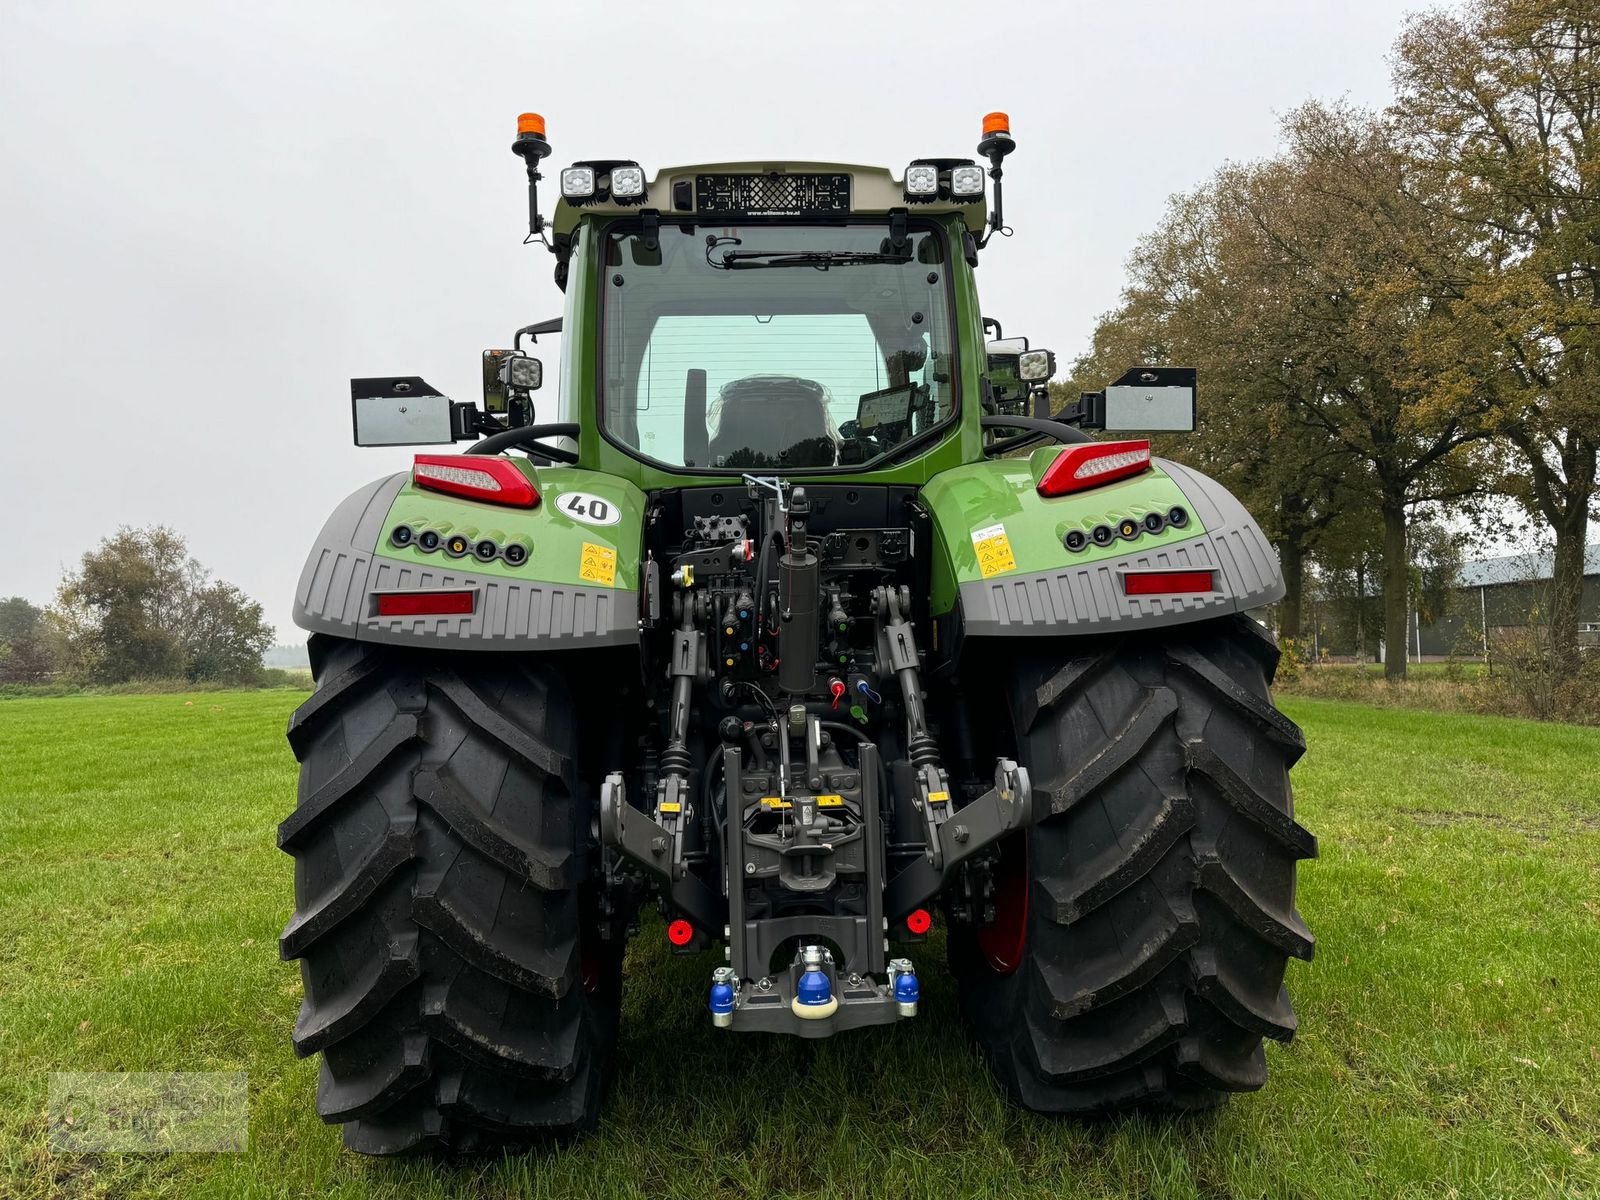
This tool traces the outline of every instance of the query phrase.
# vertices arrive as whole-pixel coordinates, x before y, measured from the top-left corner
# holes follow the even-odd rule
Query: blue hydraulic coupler
[[[714,1025],[718,1027],[728,1027],[732,1026],[735,1003],[735,990],[736,974],[731,967],[719,967],[714,971],[709,1000],[709,1006]]]
[[[831,999],[831,988],[828,978],[822,971],[813,969],[805,972],[801,977],[797,986],[797,996],[802,1004],[811,1005],[824,1005]]]
[[[915,1016],[920,995],[920,986],[913,966],[908,959],[895,959],[890,962],[889,966],[894,998],[901,1016],[906,1017]]]
[[[825,952],[819,946],[805,946],[801,954],[801,961],[805,969],[800,975],[796,984],[796,994],[790,1006],[795,1015],[804,1019],[823,1019],[831,1016],[838,1010],[838,1002],[832,993],[831,983],[824,968]]]

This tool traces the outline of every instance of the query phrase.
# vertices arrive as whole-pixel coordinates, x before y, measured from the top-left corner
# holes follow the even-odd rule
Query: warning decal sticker
[[[579,574],[582,580],[607,586],[614,586],[616,570],[617,552],[611,548],[585,542],[582,544]]]
[[[1003,524],[998,523],[972,531],[972,538],[981,575],[985,578],[1016,569],[1017,564]]]

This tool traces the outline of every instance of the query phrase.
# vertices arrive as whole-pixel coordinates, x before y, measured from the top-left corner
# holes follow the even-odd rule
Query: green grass
[[[292,805],[295,768],[281,735],[295,694],[261,692],[18,700],[0,707],[0,1197],[109,1196],[229,1197],[658,1196],[1314,1197],[1600,1196],[1600,730],[1292,699],[1285,706],[1305,727],[1312,750],[1296,772],[1300,818],[1322,837],[1322,858],[1302,867],[1301,907],[1320,940],[1316,962],[1290,971],[1302,1032],[1290,1047],[1270,1046],[1271,1083],[1208,1117],[1064,1123],[1030,1117],[999,1101],[960,1035],[937,944],[923,948],[925,1012],[911,1023],[814,1044],[719,1035],[701,1007],[711,959],[670,959],[654,922],[633,949],[619,1073],[600,1133],[565,1151],[488,1162],[370,1161],[340,1151],[338,1133],[314,1118],[315,1064],[294,1059],[288,1041],[300,991],[296,966],[279,962],[274,941],[291,908],[290,861],[273,847],[273,825]],[[239,1155],[55,1156],[45,1147],[45,1090],[49,1071],[243,1070],[250,1074],[250,1151]]]

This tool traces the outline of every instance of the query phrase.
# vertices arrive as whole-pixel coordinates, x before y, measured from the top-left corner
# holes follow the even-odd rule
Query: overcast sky
[[[6,513],[0,592],[48,602],[62,570],[119,525],[171,524],[208,567],[262,601],[282,640],[303,640],[288,616],[303,557],[326,514],[357,485],[409,464],[409,451],[352,448],[347,380],[352,375],[419,374],[460,400],[477,398],[479,350],[506,343],[516,326],[561,312],[547,252],[520,246],[527,212],[523,171],[509,150],[519,111],[545,114],[556,165],[582,158],[635,158],[647,167],[741,158],[808,158],[902,166],[913,157],[971,155],[986,111],[1009,111],[1018,148],[1006,164],[1007,216],[1017,236],[989,248],[979,274],[986,312],[1068,359],[1086,345],[1096,316],[1116,303],[1125,256],[1174,192],[1192,187],[1222,162],[1271,153],[1279,115],[1311,96],[1381,105],[1388,97],[1386,54],[1405,10],[1391,0],[1210,0],[1206,3],[635,4],[200,4],[0,0],[0,381],[6,435],[0,442],[0,510]]]

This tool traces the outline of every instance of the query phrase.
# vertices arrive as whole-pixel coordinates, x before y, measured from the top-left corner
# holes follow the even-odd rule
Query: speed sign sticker
[[[556,497],[556,506],[561,513],[576,521],[595,526],[608,526],[617,524],[621,518],[620,510],[616,504],[601,497],[585,492],[567,492]]]

